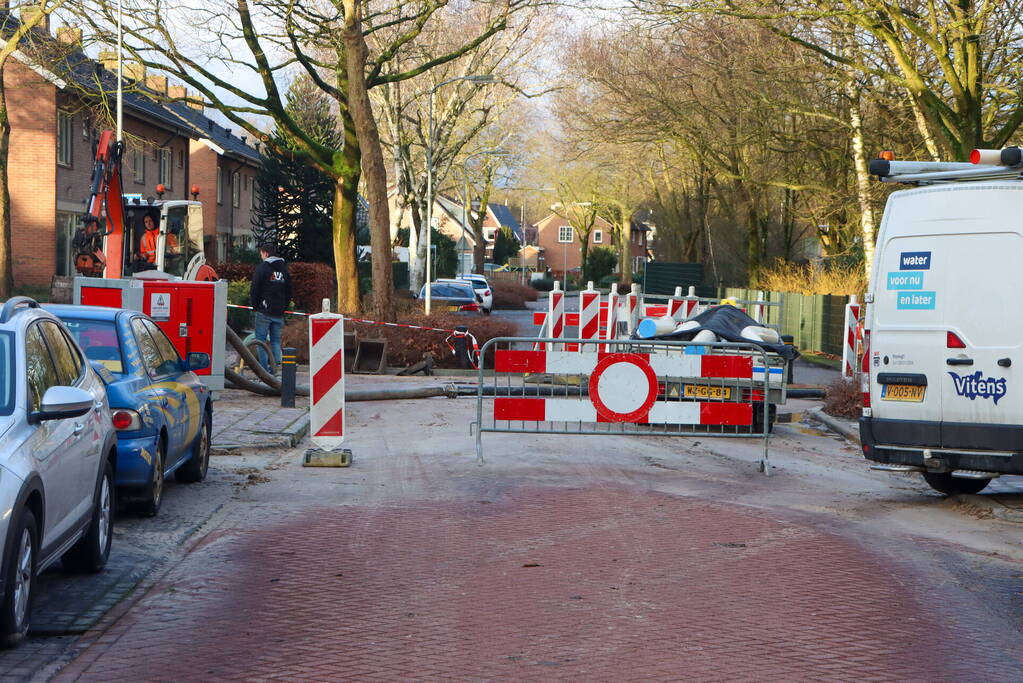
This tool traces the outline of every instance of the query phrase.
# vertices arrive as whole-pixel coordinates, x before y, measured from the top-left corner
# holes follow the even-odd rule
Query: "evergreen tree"
[[[518,255],[520,250],[520,245],[511,228],[503,225],[499,230],[496,231],[492,257],[493,263],[502,265],[507,263],[509,259]]]
[[[294,155],[277,151],[277,147],[287,150],[301,148],[287,133],[277,130],[272,134],[277,145],[267,145],[256,181],[257,204],[252,228],[258,243],[272,242],[286,261],[334,263],[332,241],[332,210],[335,197],[335,181],[324,173],[296,159]],[[331,108],[331,100],[304,75],[294,81],[287,94],[287,111],[317,142],[331,148],[340,148],[343,144],[343,137],[336,127],[336,115]]]

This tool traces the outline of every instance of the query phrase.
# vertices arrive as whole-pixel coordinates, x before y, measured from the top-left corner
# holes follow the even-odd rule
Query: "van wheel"
[[[959,494],[974,494],[980,492],[990,483],[991,479],[967,479],[954,477],[949,473],[924,472],[923,476],[926,482],[935,490],[946,495]]]

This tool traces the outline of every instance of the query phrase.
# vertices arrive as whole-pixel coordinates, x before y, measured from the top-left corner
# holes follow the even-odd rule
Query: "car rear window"
[[[14,335],[9,332],[0,332],[0,415],[11,415],[14,407],[15,376],[14,369]]]
[[[462,286],[450,284],[433,284],[431,287],[432,297],[459,298],[472,298],[472,295],[467,286]]]
[[[118,375],[124,375],[124,367],[116,325],[110,321],[82,320],[70,320],[62,317],[62,322],[75,339],[89,361],[96,361],[112,373]]]

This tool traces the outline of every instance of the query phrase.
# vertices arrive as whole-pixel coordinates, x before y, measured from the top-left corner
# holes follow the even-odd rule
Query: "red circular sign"
[[[589,379],[589,397],[602,421],[615,422],[635,422],[645,419],[657,397],[657,378],[646,357],[638,354],[612,353],[601,357]],[[636,408],[627,412],[618,411],[608,406],[600,394],[600,379],[610,369],[619,364],[626,364],[638,368],[647,380],[646,395],[642,403]],[[642,392],[645,387],[632,385],[610,387],[611,391]],[[610,388],[605,387],[605,392]]]

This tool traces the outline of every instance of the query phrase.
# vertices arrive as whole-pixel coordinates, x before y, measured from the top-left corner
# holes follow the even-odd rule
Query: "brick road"
[[[121,618],[83,638],[79,655],[56,680],[455,680],[1020,680],[1019,635],[995,619],[975,595],[890,551],[883,536],[863,543],[807,516],[605,484],[570,488],[504,481],[476,499],[387,501],[336,507],[263,505],[239,508]]]

